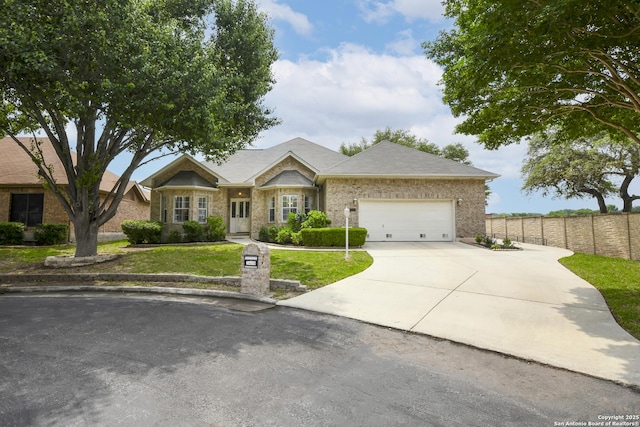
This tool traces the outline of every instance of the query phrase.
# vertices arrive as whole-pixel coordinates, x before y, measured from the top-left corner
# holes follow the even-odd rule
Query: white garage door
[[[453,210],[453,201],[448,201],[366,200],[360,199],[359,204],[359,226],[368,229],[367,241],[453,241],[455,236]]]

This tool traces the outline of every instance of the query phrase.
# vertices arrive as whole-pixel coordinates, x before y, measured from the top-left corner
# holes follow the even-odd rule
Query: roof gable
[[[170,187],[189,187],[210,188],[212,189],[217,187],[194,171],[188,170],[183,170],[178,172],[166,181],[157,188]]]
[[[297,170],[285,170],[265,183],[259,188],[266,189],[264,188],[281,187],[313,187],[314,185],[312,181],[308,178],[303,175]]]
[[[212,177],[212,181],[220,183],[226,181],[224,177],[209,168],[206,162],[201,162],[189,155],[185,154],[168,164],[158,171],[141,181],[140,184],[146,187],[155,188],[165,185],[167,181],[181,171],[186,170],[194,170],[201,171],[203,175]]]
[[[252,149],[240,150],[228,158],[224,163],[218,164],[211,162],[204,163],[209,169],[214,170],[226,179],[229,183],[244,184],[252,184],[255,178],[284,160],[290,155],[317,173],[347,158],[347,156],[301,138],[295,138],[288,141],[266,149]]]
[[[467,165],[404,146],[387,141],[383,141],[321,172],[320,177],[337,176],[370,176],[415,177],[466,178],[489,179],[498,177],[499,175]]]

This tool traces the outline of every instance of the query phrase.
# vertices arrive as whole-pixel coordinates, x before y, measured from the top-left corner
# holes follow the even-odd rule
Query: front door
[[[230,224],[230,233],[246,233],[250,232],[250,199],[231,199]]]

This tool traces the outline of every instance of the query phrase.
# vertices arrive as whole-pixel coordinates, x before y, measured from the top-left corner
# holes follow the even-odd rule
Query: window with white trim
[[[308,214],[311,209],[311,205],[312,201],[310,196],[306,195],[304,195],[304,210],[305,214]]]
[[[271,197],[269,200],[268,215],[268,222],[271,223],[275,222],[276,214],[276,210],[275,197]]]
[[[198,222],[202,223],[206,223],[207,222],[208,210],[208,198],[206,197],[199,197],[198,200]]]
[[[174,201],[174,222],[179,223],[184,222],[189,220],[190,200],[190,196],[175,196]]]
[[[287,223],[289,213],[297,214],[298,210],[298,195],[283,195],[282,198],[282,221]]]

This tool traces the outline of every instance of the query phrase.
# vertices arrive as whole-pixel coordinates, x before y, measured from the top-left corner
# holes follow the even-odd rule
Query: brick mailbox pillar
[[[270,252],[267,246],[263,244],[252,243],[245,246],[242,257],[242,265],[241,292],[244,293],[263,296],[270,293]]]

